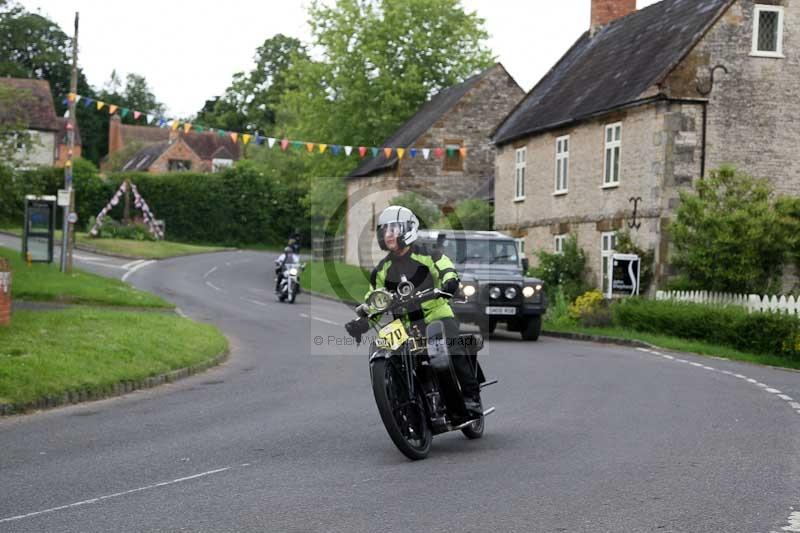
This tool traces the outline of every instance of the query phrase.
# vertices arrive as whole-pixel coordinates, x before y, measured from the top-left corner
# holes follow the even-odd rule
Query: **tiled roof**
[[[12,78],[0,78],[0,85],[10,88],[19,94],[18,99],[11,108],[0,109],[0,121],[13,121],[20,120],[24,122],[30,130],[51,131],[57,132],[59,128],[49,83],[44,80]]]
[[[593,36],[589,32],[585,33],[506,118],[493,134],[493,141],[499,145],[538,132],[566,125],[639,100],[647,90],[664,79],[692,49],[733,0],[663,0],[655,4],[612,22],[602,28]]]
[[[147,171],[152,164],[170,147],[170,142],[163,142],[161,143],[153,144],[138,151],[122,168],[123,171]]]

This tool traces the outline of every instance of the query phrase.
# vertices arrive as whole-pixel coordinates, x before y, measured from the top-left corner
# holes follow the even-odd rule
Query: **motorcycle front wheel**
[[[461,430],[464,435],[469,439],[478,439],[482,437],[484,430],[485,418],[486,417],[482,416],[478,419],[477,419],[467,426],[463,427]]]
[[[418,390],[413,401],[409,396],[405,375],[396,359],[376,359],[371,364],[371,378],[374,396],[383,423],[391,439],[399,450],[412,461],[427,458],[432,442],[432,434],[427,418],[422,396]]]

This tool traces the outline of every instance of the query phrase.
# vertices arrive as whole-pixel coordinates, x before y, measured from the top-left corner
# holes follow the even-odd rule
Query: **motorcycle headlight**
[[[517,289],[513,287],[508,287],[504,292],[506,299],[513,299],[517,294]]]
[[[290,268],[289,270],[289,274],[293,276],[295,276],[299,273],[298,272],[297,268]]]
[[[496,287],[492,287],[489,292],[489,295],[491,299],[497,299],[501,296],[501,292],[500,288]]]
[[[473,296],[476,292],[476,289],[474,285],[470,285],[468,284],[466,285],[462,285],[461,289],[464,296],[469,297]]]
[[[369,306],[377,311],[382,311],[388,308],[392,301],[392,295],[388,292],[379,288],[368,295],[367,299],[367,303]]]
[[[533,296],[535,294],[536,290],[535,288],[530,286],[525,286],[522,291],[523,295],[525,298],[529,298]]]

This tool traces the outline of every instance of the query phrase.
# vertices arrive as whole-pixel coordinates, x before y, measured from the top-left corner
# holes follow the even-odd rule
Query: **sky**
[[[122,80],[129,73],[143,74],[157,99],[165,104],[169,118],[187,118],[198,112],[207,100],[223,93],[230,83],[234,73],[252,69],[256,48],[266,39],[278,33],[295,37],[310,45],[311,36],[307,26],[307,0],[228,0],[224,2],[204,0],[18,0],[28,11],[39,12],[57,23],[67,34],[72,35],[75,11],[80,13],[79,40],[79,63],[91,85],[99,89],[108,81],[114,69]],[[467,11],[475,11],[483,18],[490,37],[487,45],[526,92],[555,64],[589,25],[591,0],[461,0]],[[652,4],[658,0],[636,0],[639,9]]]

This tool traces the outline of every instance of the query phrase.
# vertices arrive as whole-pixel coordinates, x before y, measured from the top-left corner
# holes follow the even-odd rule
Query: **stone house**
[[[176,131],[169,128],[162,128],[122,124],[120,117],[116,114],[110,118],[109,133],[109,157],[130,145],[141,146],[122,166],[122,170],[158,173],[181,171],[212,172],[231,166],[240,156],[239,145],[226,135],[222,136],[209,132],[194,132],[184,133],[182,129]]]
[[[493,190],[486,187],[494,178],[495,149],[489,138],[492,129],[524,97],[524,92],[500,63],[435,95],[384,142],[382,146],[394,148],[390,158],[381,151],[378,156],[365,159],[347,178],[347,198],[345,248],[346,263],[372,267],[385,253],[378,248],[375,237],[375,220],[393,198],[405,192],[414,192],[431,201],[446,213],[457,201],[469,198],[492,199]],[[398,157],[397,148],[403,148],[402,158]]]
[[[568,234],[574,234],[590,259],[591,277],[598,287],[606,286],[609,261],[619,231],[628,231],[641,248],[655,250],[655,286],[674,273],[670,267],[667,228],[679,202],[678,193],[719,165],[729,163],[752,175],[769,178],[778,192],[800,194],[800,161],[795,154],[800,132],[800,105],[796,102],[800,75],[800,1],[785,0],[666,0],[637,11],[634,0],[592,0],[592,25],[492,133],[496,147],[495,226],[525,240],[527,253],[540,249],[558,252]]]
[[[31,150],[21,158],[21,165],[26,166],[56,166],[63,167],[68,157],[67,120],[57,116],[49,83],[45,80],[13,78],[0,78],[0,85],[11,90],[15,101],[13,107],[0,110],[0,120],[24,124],[27,132],[31,136],[32,144]],[[80,132],[76,126],[73,153],[73,157],[81,157],[81,145]]]

